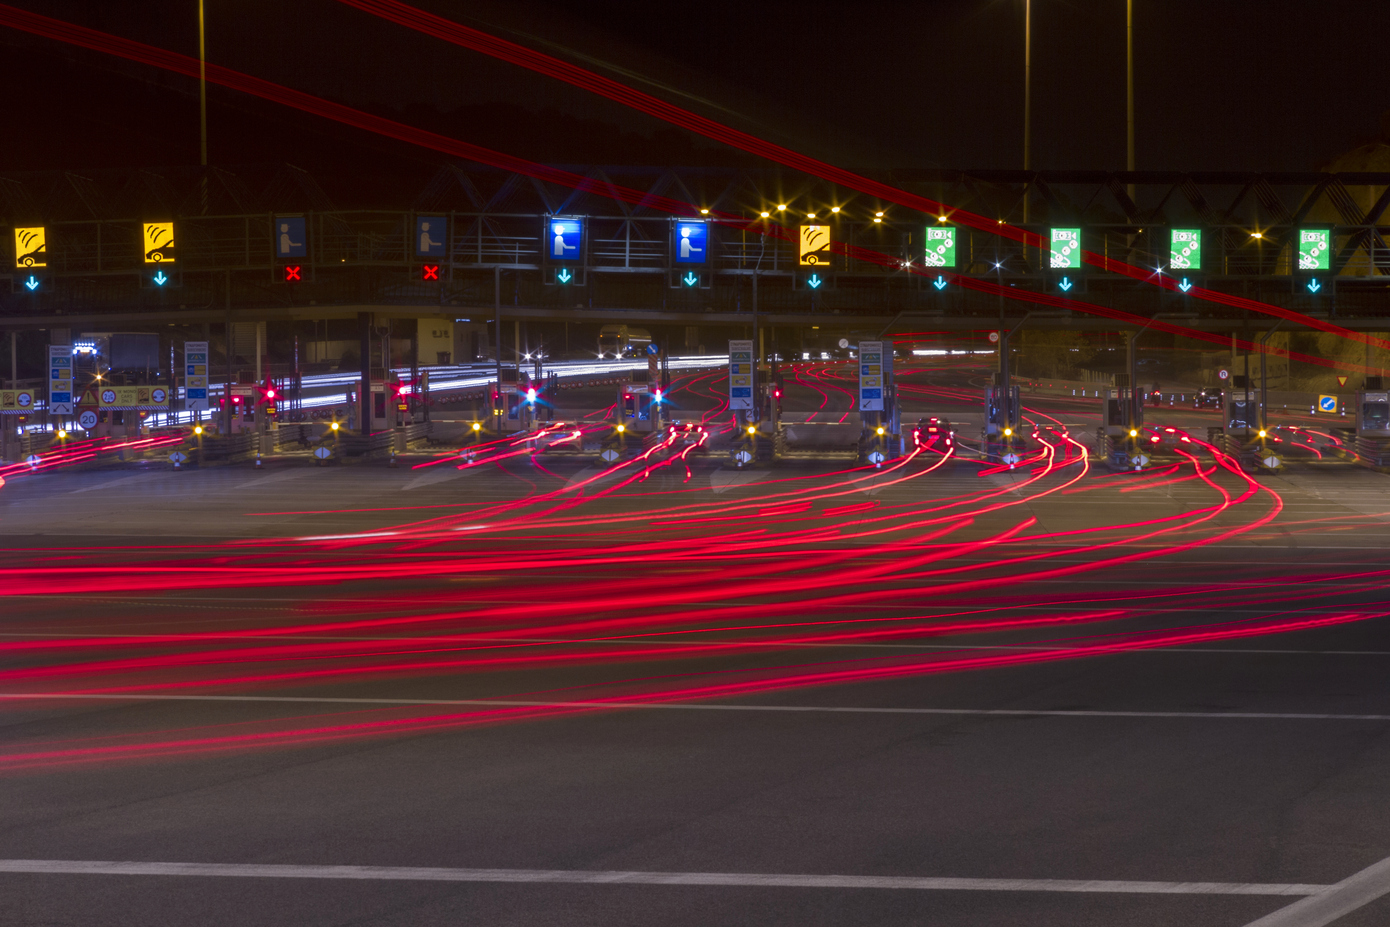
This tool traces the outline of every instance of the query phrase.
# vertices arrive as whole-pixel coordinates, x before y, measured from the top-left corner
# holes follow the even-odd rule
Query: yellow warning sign
[[[830,227],[819,225],[804,225],[799,227],[800,234],[799,257],[799,264],[803,266],[820,266],[829,264],[831,259],[830,243]]]
[[[155,222],[143,224],[143,246],[145,263],[173,263],[176,258],[173,222]]]
[[[44,227],[14,228],[15,240],[16,266],[22,268],[46,267],[46,232]]]

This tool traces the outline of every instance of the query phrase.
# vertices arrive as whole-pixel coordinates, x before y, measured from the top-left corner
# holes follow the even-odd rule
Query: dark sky
[[[833,3],[778,0],[586,0],[582,2],[417,0],[433,11],[572,58],[582,56],[639,74],[661,95],[811,154],[858,168],[908,167],[1013,168],[1022,167],[1023,0],[930,0]],[[1135,0],[1139,169],[1309,170],[1379,131],[1390,8],[1388,0]],[[419,35],[328,0],[207,0],[209,60],[475,142],[551,163],[730,159],[711,144],[655,135],[660,124],[546,79]],[[0,28],[0,77],[10,89],[10,130],[23,123],[27,137],[0,154],[0,171],[197,164],[197,112],[195,83]],[[1124,0],[1034,0],[1034,168],[1124,169]],[[440,158],[213,88],[209,122],[213,163],[287,161],[315,171],[384,174],[427,177]],[[196,55],[196,0],[12,0],[17,6]],[[35,88],[32,105],[16,105],[23,87]]]

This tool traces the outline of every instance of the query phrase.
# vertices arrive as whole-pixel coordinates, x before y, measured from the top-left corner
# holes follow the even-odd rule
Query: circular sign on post
[[[104,389],[101,393],[101,401],[105,403],[114,403],[116,399],[116,394],[114,390],[110,389]]]
[[[161,387],[154,387],[151,392],[151,397],[154,403],[159,404],[165,403],[167,397],[167,393],[165,389]]]
[[[1225,380],[1229,378],[1229,371],[1225,369],[1218,370],[1218,376],[1221,380]]]
[[[78,424],[85,430],[90,430],[96,426],[98,421],[98,417],[96,412],[91,410],[83,410],[78,417]]]
[[[841,349],[845,349],[849,347],[849,340],[846,338],[842,338],[838,340],[838,345]]]
[[[993,331],[989,333],[988,338],[991,343],[996,343],[1000,340],[1000,336],[997,331]]]
[[[22,391],[17,394],[16,399],[17,404],[20,408],[25,409],[29,408],[32,404],[33,400],[32,394],[26,391]]]
[[[315,457],[320,460],[328,459],[332,454],[331,449],[325,446],[318,446],[313,452]]]
[[[646,347],[646,354],[654,356],[660,354],[660,347],[655,343],[648,343]]]

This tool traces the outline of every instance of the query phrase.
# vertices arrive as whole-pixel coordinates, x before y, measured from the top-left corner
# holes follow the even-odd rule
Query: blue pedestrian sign
[[[563,219],[555,218],[550,220],[548,236],[548,257],[553,261],[583,261],[583,221],[578,219]]]
[[[306,219],[301,216],[275,217],[275,243],[276,255],[281,258],[302,257],[307,256],[306,237]]]
[[[448,227],[447,217],[431,216],[417,216],[416,239],[416,255],[422,257],[443,257],[447,255]]]
[[[1335,413],[1338,408],[1338,400],[1336,396],[1328,395],[1320,395],[1318,399],[1318,405],[1319,411],[1330,413]]]
[[[707,246],[708,234],[708,225],[703,222],[681,221],[676,223],[675,260],[677,264],[704,264],[707,260],[708,250]]]

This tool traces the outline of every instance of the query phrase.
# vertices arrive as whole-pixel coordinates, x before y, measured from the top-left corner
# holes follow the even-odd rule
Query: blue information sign
[[[568,219],[554,218],[550,220],[547,238],[548,244],[548,257],[553,261],[583,261],[583,221],[579,219]]]
[[[447,253],[448,230],[446,217],[432,216],[418,216],[416,232],[416,255],[422,257],[444,257]]]
[[[704,264],[707,259],[708,226],[705,222],[681,221],[676,224],[675,257],[676,264]]]
[[[276,255],[281,258],[302,257],[307,256],[306,219],[301,217],[276,217],[274,237]]]

